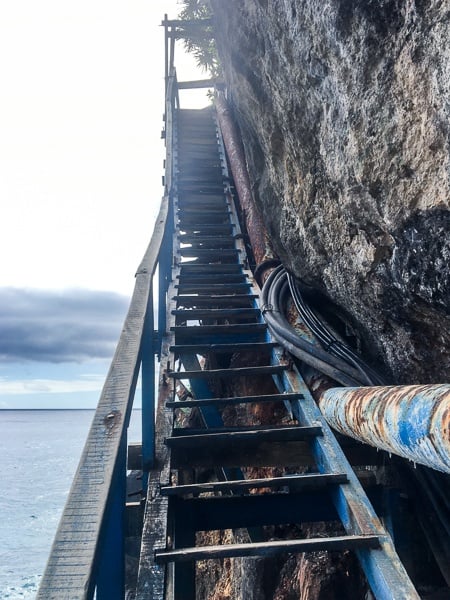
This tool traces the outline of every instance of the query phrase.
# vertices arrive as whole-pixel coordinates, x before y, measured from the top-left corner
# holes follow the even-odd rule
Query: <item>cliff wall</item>
[[[384,368],[392,383],[438,382],[448,379],[450,351],[449,307],[450,199],[450,0],[212,0],[217,42],[232,105],[242,132],[254,193],[271,235],[275,249],[288,268],[325,298],[344,310],[359,333],[363,351]]]

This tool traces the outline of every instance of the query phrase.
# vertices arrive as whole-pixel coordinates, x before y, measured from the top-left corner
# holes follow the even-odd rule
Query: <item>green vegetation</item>
[[[184,44],[188,52],[192,54],[201,68],[206,71],[213,77],[219,76],[221,71],[214,36],[214,27],[212,22],[203,22],[213,18],[212,10],[208,0],[181,0],[180,3],[183,7],[179,15],[179,20],[189,21],[185,28],[180,27],[180,38],[184,39]]]

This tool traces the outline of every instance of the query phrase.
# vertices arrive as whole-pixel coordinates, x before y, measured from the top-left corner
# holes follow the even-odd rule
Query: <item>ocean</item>
[[[0,600],[34,599],[44,570],[53,539],[94,414],[94,410],[0,410],[0,453],[1,461],[0,484]],[[129,428],[129,441],[140,441],[140,412],[136,411]]]

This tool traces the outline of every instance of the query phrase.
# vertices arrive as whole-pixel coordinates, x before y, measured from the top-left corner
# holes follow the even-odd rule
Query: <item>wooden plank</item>
[[[186,28],[192,27],[195,29],[200,28],[205,26],[209,26],[213,24],[213,19],[211,18],[198,19],[188,20],[182,20],[180,19],[170,20],[166,18],[160,24],[166,27],[177,27]]]
[[[325,538],[313,538],[298,540],[277,540],[268,542],[256,543],[203,546],[167,551],[156,551],[156,561],[160,564],[166,564],[170,562],[199,560],[220,559],[232,557],[259,556],[269,557],[288,552],[297,553],[323,551],[331,551],[352,550],[358,548],[377,548],[381,545],[377,535],[350,535]]]
[[[178,435],[166,438],[165,441],[166,445],[172,448],[184,448],[203,447],[205,451],[209,451],[210,445],[228,445],[236,447],[239,445],[258,445],[264,442],[280,442],[299,441],[312,438],[321,435],[321,427],[312,426],[308,427],[296,426],[297,427],[286,426],[288,427],[268,428],[259,428],[259,427],[244,429],[229,430],[222,433],[216,431],[212,433],[201,433],[193,435]]]
[[[170,496],[174,495],[178,496],[190,494],[213,493],[235,491],[243,491],[260,488],[287,488],[295,490],[316,490],[331,485],[345,484],[348,479],[345,473],[338,474],[312,474],[290,475],[285,476],[228,481],[211,482],[173,486],[162,486],[160,492],[161,494]]]
[[[211,88],[215,87],[216,79],[203,79],[205,80],[200,80],[184,81],[178,82],[178,89],[192,89]]]

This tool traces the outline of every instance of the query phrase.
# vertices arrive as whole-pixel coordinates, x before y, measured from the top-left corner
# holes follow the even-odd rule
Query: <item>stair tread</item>
[[[209,284],[204,284],[200,283],[195,285],[196,290],[219,290],[226,289],[230,288],[240,290],[252,288],[252,284],[250,282],[234,283],[217,283],[213,282]],[[175,285],[175,289],[182,289],[195,287],[186,283],[180,283]]]
[[[165,444],[170,447],[186,448],[195,447],[206,447],[210,444],[218,445],[221,444],[247,444],[281,441],[285,442],[290,441],[299,441],[322,435],[322,428],[319,426],[280,426],[276,428],[263,427],[243,428],[222,428],[219,430],[212,429],[206,430],[190,430],[190,434],[186,435],[176,434],[165,439]]]
[[[330,551],[365,548],[378,548],[381,542],[378,535],[348,535],[342,536],[301,539],[275,540],[265,542],[201,546],[171,550],[155,550],[155,561],[160,564],[177,561],[202,560],[217,558],[252,556],[270,556],[281,553],[292,552],[310,552],[323,550]]]
[[[221,273],[216,274],[208,273],[190,273],[184,274],[184,273],[177,276],[180,283],[184,283],[185,281],[189,283],[206,283],[204,282],[219,283],[223,282],[232,283],[244,283],[248,282],[247,275],[243,273],[229,273],[225,274]]]
[[[167,376],[178,380],[187,379],[205,379],[218,377],[223,378],[238,376],[245,376],[265,374],[275,374],[283,372],[288,368],[287,365],[270,365],[266,366],[243,367],[221,369],[182,371],[172,372],[168,372]]]
[[[260,314],[259,308],[247,308],[221,309],[212,308],[210,309],[175,309],[171,311],[171,314],[177,316],[181,316],[193,319],[205,317],[206,318],[215,318],[238,317],[254,317]]]
[[[270,350],[277,345],[275,342],[260,342],[258,343],[253,343],[205,344],[184,344],[174,345],[169,348],[170,351],[179,354],[185,353],[196,354],[200,354],[204,352],[225,352],[223,353],[253,350],[256,352],[260,352],[266,350]]]
[[[255,396],[238,396],[218,398],[194,399],[184,401],[180,400],[165,403],[168,408],[181,408],[206,405],[221,405],[247,403],[260,402],[282,402],[299,400],[303,399],[303,395],[299,393],[293,393],[289,394],[275,394]]]
[[[164,496],[172,496],[188,494],[198,494],[210,492],[216,492],[238,490],[246,490],[256,488],[277,488],[286,486],[306,489],[306,488],[315,489],[329,485],[337,485],[349,482],[346,473],[309,473],[300,475],[286,475],[283,477],[265,477],[254,479],[239,479],[231,481],[215,481],[203,483],[192,483],[187,485],[161,486],[160,493]]]
[[[170,330],[181,335],[185,334],[192,335],[202,335],[214,333],[219,334],[254,333],[263,332],[267,330],[267,325],[264,323],[252,323],[248,324],[215,325],[172,326]]]
[[[174,298],[176,300],[177,306],[192,307],[209,307],[213,306],[217,307],[224,306],[236,306],[243,307],[252,306],[254,302],[260,296],[251,294],[236,294],[232,295],[226,294],[207,295],[203,294],[198,296],[190,295],[181,295]]]

